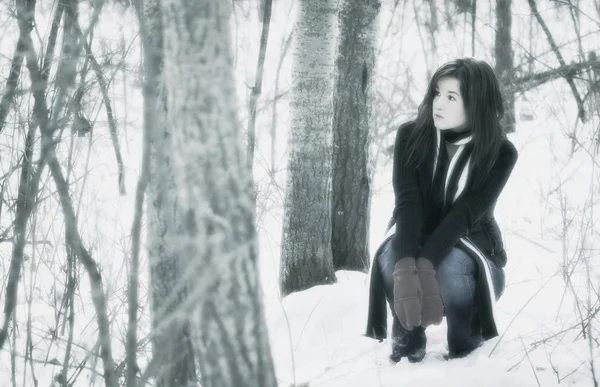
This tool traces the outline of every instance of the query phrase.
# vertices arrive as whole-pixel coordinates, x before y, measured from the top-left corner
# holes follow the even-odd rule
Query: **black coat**
[[[394,252],[396,259],[421,256],[431,260],[435,266],[449,254],[451,250],[461,238],[468,237],[488,258],[499,266],[504,267],[507,259],[499,227],[494,217],[495,204],[513,169],[518,157],[517,149],[505,136],[502,141],[497,158],[491,170],[479,188],[474,187],[470,173],[477,173],[473,166],[467,167],[472,144],[465,145],[464,152],[455,156],[455,168],[449,168],[449,188],[456,188],[463,172],[466,171],[466,182],[459,195],[451,201],[446,198],[443,205],[433,199],[436,194],[433,189],[433,166],[437,156],[433,150],[427,160],[418,169],[408,164],[407,140],[413,127],[405,125],[398,130],[394,154],[393,182],[395,197],[395,206],[393,217],[396,228],[394,239]],[[454,197],[451,191],[447,196]]]
[[[408,165],[406,158],[406,144],[411,128],[405,125],[398,130],[395,147],[393,181],[395,196],[395,208],[388,229],[388,234],[382,244],[389,238],[393,238],[393,249],[396,259],[422,256],[429,259],[436,265],[448,255],[454,247],[459,247],[471,255],[477,263],[479,276],[475,296],[476,308],[479,314],[484,340],[498,335],[494,317],[494,306],[496,299],[490,273],[489,265],[505,267],[507,258],[501,233],[494,216],[496,202],[508,179],[518,158],[516,147],[506,138],[502,141],[498,157],[485,183],[478,189],[474,189],[472,184],[467,183],[460,195],[448,208],[439,208],[431,202],[434,155],[420,168],[416,170]],[[372,267],[369,301],[369,310],[366,336],[381,339],[387,337],[387,308],[380,276]],[[452,173],[449,186],[453,186]]]

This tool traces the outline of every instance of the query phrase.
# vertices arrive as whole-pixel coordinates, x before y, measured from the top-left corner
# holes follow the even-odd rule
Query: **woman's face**
[[[436,85],[435,94],[433,101],[433,118],[435,126],[441,130],[448,130],[453,129],[458,131],[467,130],[467,125],[466,113],[462,96],[460,92],[460,82],[457,78],[451,77],[444,77],[439,80]]]

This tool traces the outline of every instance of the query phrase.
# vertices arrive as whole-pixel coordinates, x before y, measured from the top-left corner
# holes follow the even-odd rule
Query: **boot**
[[[473,341],[472,344],[473,346],[469,348],[464,348],[460,350],[450,350],[449,353],[443,356],[444,360],[448,360],[464,358],[470,354],[478,348],[483,344],[483,340],[478,340],[480,341]]]
[[[480,321],[476,309],[473,309],[470,316],[470,319],[461,320],[465,314],[461,314],[460,320],[452,312],[448,324],[448,345],[449,353],[443,357],[447,360],[463,358],[467,356],[482,345],[484,341],[482,337]],[[464,329],[469,326],[470,324],[470,329]]]
[[[425,334],[425,330],[423,327],[419,326],[410,331],[405,330],[395,318],[394,319],[392,330],[392,352],[389,358],[391,362],[396,363],[405,357],[412,363],[416,363],[422,361],[425,356],[427,339]]]

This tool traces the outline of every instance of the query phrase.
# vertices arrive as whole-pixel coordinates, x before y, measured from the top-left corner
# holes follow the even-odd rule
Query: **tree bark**
[[[170,155],[173,162],[182,230],[171,241],[186,264],[184,277],[178,280],[189,283],[188,296],[176,315],[189,316],[192,341],[197,357],[203,387],[276,387],[276,381],[264,317],[257,267],[257,240],[255,226],[255,207],[249,170],[243,156],[241,131],[238,122],[229,26],[231,10],[231,2],[207,0],[185,1],[161,0],[161,9],[164,35],[164,76],[167,104],[167,121],[171,127]]]
[[[496,23],[495,46],[495,71],[503,87],[504,111],[504,116],[502,120],[502,124],[505,132],[509,133],[515,131],[515,126],[516,122],[515,115],[515,101],[513,83],[513,54],[511,36],[512,17],[511,12],[511,8],[512,0],[498,0],[496,4]]]
[[[332,210],[332,252],[334,269],[358,270],[366,273],[369,269],[369,237],[371,182],[370,144],[374,125],[372,113],[373,99],[373,74],[375,61],[376,20],[380,5],[379,0],[360,2],[344,0],[339,14],[340,26],[336,67],[337,72],[334,96],[333,135]]]
[[[170,128],[166,122],[166,109],[162,79],[163,64],[162,41],[162,26],[160,8],[157,0],[145,0],[142,8],[136,4],[141,30],[145,79],[143,91],[144,99],[144,129],[150,143],[150,160],[147,209],[148,218],[147,249],[150,272],[150,294],[152,317],[153,373],[157,387],[175,387],[197,385],[196,369],[187,316],[177,313],[178,309],[184,301],[187,287],[182,280],[185,271],[181,257],[170,244],[182,227],[178,214],[177,189],[174,179],[173,163],[165,144],[169,143],[171,137]]]
[[[285,295],[317,285],[336,282],[331,250],[331,183],[332,125],[333,109],[332,98],[334,69],[334,50],[333,43],[336,2],[332,0],[302,0],[299,5],[295,35],[296,41],[293,56],[291,111],[291,131],[289,145],[288,174],[284,210],[283,232],[281,252],[280,280],[281,294]]]

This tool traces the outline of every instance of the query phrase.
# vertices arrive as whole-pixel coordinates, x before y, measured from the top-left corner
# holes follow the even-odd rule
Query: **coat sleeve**
[[[448,255],[459,239],[468,230],[488,211],[495,205],[511,174],[518,157],[517,150],[510,141],[506,141],[502,148],[496,161],[488,177],[480,188],[465,193],[454,203],[451,209],[428,239],[420,252],[419,256],[429,259],[436,266]]]
[[[416,257],[419,247],[419,240],[421,235],[423,222],[421,195],[419,189],[417,171],[415,167],[408,164],[408,153],[406,149],[408,135],[410,134],[408,125],[403,125],[397,131],[394,151],[393,174],[393,187],[395,195],[395,201],[394,216],[396,228],[393,238],[393,249],[396,260],[407,257]]]

